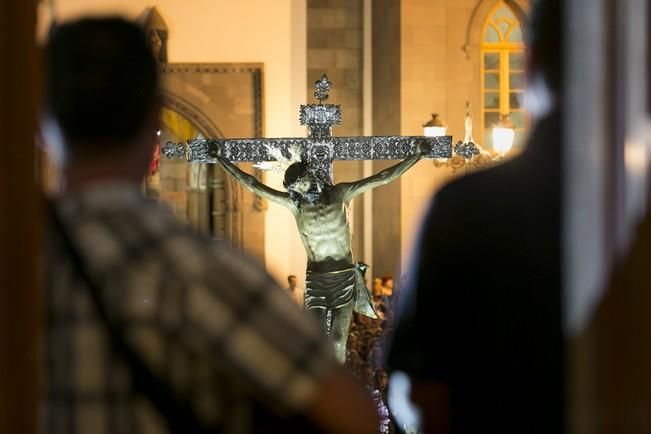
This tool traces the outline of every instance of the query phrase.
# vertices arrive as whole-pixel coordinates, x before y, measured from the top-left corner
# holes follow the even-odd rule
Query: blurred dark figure
[[[381,368],[374,369],[375,388],[381,392],[384,401],[385,403],[387,398],[386,394],[388,385],[389,377],[388,379],[388,374],[385,370]]]
[[[384,313],[386,309],[385,299],[383,293],[382,278],[374,278],[373,280],[372,293],[374,309],[376,313],[379,320],[384,320]]]
[[[403,294],[397,327],[389,358],[390,370],[404,372],[412,379],[412,400],[422,408],[426,433],[511,433],[546,434],[563,432],[563,347],[561,327],[560,184],[562,57],[561,29],[564,24],[561,0],[533,1],[528,39],[528,106],[535,125],[526,148],[518,157],[494,168],[459,179],[443,189],[434,198],[423,228],[407,294]]]
[[[368,356],[368,360],[371,365],[374,369],[382,368],[384,367],[382,350],[382,346],[380,340],[373,345],[369,351]]]
[[[293,303],[258,265],[231,249],[192,232],[158,204],[143,197],[140,189],[151,158],[159,121],[158,68],[142,29],[119,18],[89,18],[59,26],[53,32],[46,51],[46,111],[43,128],[47,142],[64,169],[64,191],[52,205],[53,230],[49,235],[45,298],[46,318],[44,358],[43,434],[91,433],[96,434],[305,432],[372,433],[378,425],[368,393],[337,365],[331,346],[323,337],[319,325]]]
[[[370,364],[366,363],[363,363],[360,367],[360,372],[364,380],[366,387],[372,390],[374,386],[375,382],[374,373],[373,369]]]
[[[393,296],[394,286],[394,281],[392,276],[388,275],[383,275],[382,278],[383,295],[389,298]]]

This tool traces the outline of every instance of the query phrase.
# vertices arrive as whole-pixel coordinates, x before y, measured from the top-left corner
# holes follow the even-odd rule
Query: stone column
[[[363,0],[308,0],[308,37],[307,41],[308,51],[307,66],[308,70],[307,95],[308,102],[314,101],[314,84],[325,72],[334,85],[327,102],[342,105],[343,111],[342,125],[334,128],[333,134],[337,136],[354,136],[361,135],[363,131],[363,121],[362,117],[363,101],[362,77],[363,73]],[[353,235],[352,249],[356,260],[364,261],[364,219],[362,198],[358,197],[352,202],[351,228]],[[363,163],[359,161],[348,162],[338,161],[334,163],[335,182],[353,181],[363,177]]]
[[[373,135],[400,135],[401,129],[401,0],[374,0],[372,14],[373,83],[372,87],[373,109]],[[373,191],[373,262],[371,272],[374,277],[384,274],[401,274],[398,268],[400,260],[401,232],[400,222],[401,218],[401,180],[400,179]],[[373,165],[373,172],[377,172],[397,162],[395,161],[375,161]]]

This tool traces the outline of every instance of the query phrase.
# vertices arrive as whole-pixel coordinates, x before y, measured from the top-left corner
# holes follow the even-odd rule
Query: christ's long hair
[[[319,182],[313,178],[309,172],[307,163],[301,162],[297,162],[289,166],[285,172],[283,183],[284,188],[286,189],[290,197],[297,207],[300,207],[301,203],[305,201],[312,203],[316,202],[322,197],[328,202],[333,187],[331,183],[327,182],[322,185],[319,191]],[[310,189],[304,196],[294,191],[291,187],[302,178],[306,176],[310,177]]]

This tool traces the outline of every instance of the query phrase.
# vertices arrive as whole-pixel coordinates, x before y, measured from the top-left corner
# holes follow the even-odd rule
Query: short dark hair
[[[529,23],[527,30],[527,40],[528,46],[532,53],[533,67],[541,72],[550,90],[558,95],[563,90],[563,70],[562,65],[564,61],[563,40],[565,21],[565,2],[561,0],[534,0],[531,11]]]
[[[52,30],[45,52],[46,73],[45,94],[45,108],[58,124],[69,146],[82,142],[87,143],[122,142],[135,138],[158,101],[159,74],[158,65],[149,46],[144,30],[135,24],[119,17],[85,18],[60,25]]]
[[[289,166],[285,171],[283,185],[286,189],[293,184],[307,173],[307,165],[302,162],[297,162]]]
[[[295,279],[297,278],[296,275],[288,275],[287,279],[289,283],[289,281],[293,278]]]

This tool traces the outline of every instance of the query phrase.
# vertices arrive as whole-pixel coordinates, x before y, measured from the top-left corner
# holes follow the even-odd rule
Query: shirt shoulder
[[[158,372],[165,372],[167,361],[165,354],[189,354],[210,361],[212,367],[239,384],[250,397],[281,413],[299,413],[315,399],[322,379],[337,367],[331,345],[323,335],[317,322],[295,304],[256,260],[228,245],[197,233],[152,201],[140,200],[128,206],[69,206],[66,214],[75,238],[95,274],[111,288],[105,292],[105,300],[113,309],[113,313],[126,327],[135,346],[143,350],[143,358]],[[150,342],[164,342],[165,351],[160,345]]]

